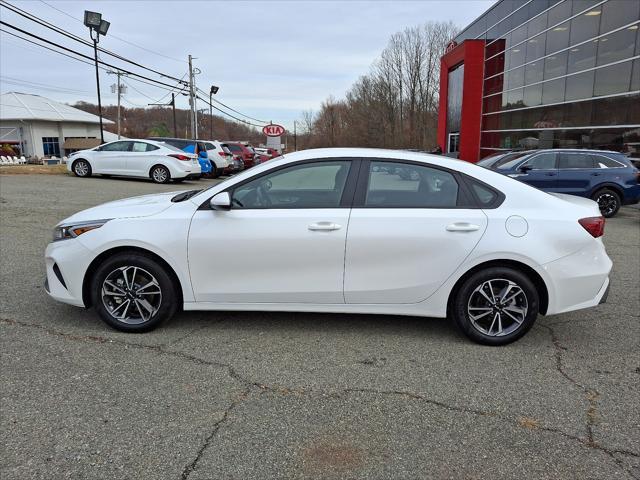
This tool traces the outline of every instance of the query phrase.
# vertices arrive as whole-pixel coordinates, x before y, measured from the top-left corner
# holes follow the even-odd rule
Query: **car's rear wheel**
[[[457,325],[466,336],[478,343],[495,346],[508,344],[520,338],[533,326],[539,311],[539,296],[534,284],[525,274],[515,269],[504,267],[492,267],[472,274],[459,288],[451,306],[451,313]]]
[[[613,217],[617,213],[621,206],[621,200],[619,194],[611,189],[605,188],[598,191],[593,195],[592,199],[597,202],[601,213],[604,217],[609,218]]]
[[[96,271],[91,283],[92,302],[103,321],[115,329],[127,332],[145,332],[153,329],[173,316],[178,307],[177,302],[176,288],[168,272],[152,258],[138,253],[121,253],[107,259]]]
[[[156,165],[151,169],[150,176],[152,180],[156,183],[167,183],[171,180],[171,176],[169,170],[165,167],[161,165]]]
[[[74,174],[79,177],[90,177],[92,172],[91,166],[90,166],[89,162],[83,159],[78,159],[73,163],[72,168]]]
[[[210,161],[211,166],[211,170],[210,175],[212,178],[219,178],[220,176],[220,169],[217,168],[214,162]]]

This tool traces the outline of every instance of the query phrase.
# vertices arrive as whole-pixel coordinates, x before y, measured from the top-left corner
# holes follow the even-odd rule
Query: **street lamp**
[[[84,25],[90,29],[90,35],[94,45],[94,54],[96,77],[97,90],[99,114],[100,126],[101,143],[104,143],[103,122],[99,78],[99,71],[97,51],[97,43],[98,45],[100,35],[106,36],[108,30],[111,23],[102,19],[101,13],[89,11],[85,11],[84,18]]]
[[[213,125],[212,106],[212,95],[216,94],[218,92],[219,88],[220,87],[215,86],[211,86],[210,93],[210,99],[209,103],[210,109],[210,140],[213,140]]]

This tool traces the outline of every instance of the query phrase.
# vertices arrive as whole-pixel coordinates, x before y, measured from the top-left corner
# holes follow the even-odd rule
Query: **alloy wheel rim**
[[[481,283],[470,295],[467,307],[467,313],[473,327],[485,336],[498,337],[509,335],[519,329],[526,318],[528,307],[527,297],[523,289],[514,282],[507,279],[496,278]]]
[[[162,302],[162,294],[160,286],[156,278],[145,269],[135,266],[123,266],[112,271],[103,282],[101,292],[103,304],[111,316],[117,321],[128,324],[139,324],[147,322],[157,314]]]
[[[164,169],[160,168],[158,168],[154,170],[153,174],[154,180],[158,181],[159,182],[163,182],[167,179],[167,174]]]
[[[598,196],[597,201],[599,207],[601,212],[606,215],[606,214],[610,214],[615,210],[617,203],[616,199],[613,195],[608,193],[605,193]]]
[[[81,161],[76,163],[75,167],[75,171],[79,176],[83,176],[87,174],[88,170],[86,163]]]

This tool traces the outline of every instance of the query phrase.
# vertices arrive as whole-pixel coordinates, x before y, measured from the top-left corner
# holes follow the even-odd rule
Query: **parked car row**
[[[602,215],[608,218],[614,216],[623,205],[640,203],[640,172],[626,155],[614,151],[575,149],[540,149],[536,150],[506,152],[493,155],[481,160],[478,165],[508,176],[548,192],[565,193],[592,199],[598,203]]]
[[[230,175],[264,162],[280,154],[271,148],[258,153],[248,144],[241,142],[222,142],[215,140],[192,140],[168,137],[151,137],[147,139],[128,139],[109,142],[92,149],[75,152],[68,158],[67,169],[78,177],[87,177],[97,173],[103,176],[118,175],[148,178],[158,183],[177,182],[187,179],[196,179],[206,176],[217,178],[223,175]]]

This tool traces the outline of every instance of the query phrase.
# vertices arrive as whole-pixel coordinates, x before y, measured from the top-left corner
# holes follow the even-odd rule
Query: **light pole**
[[[215,86],[211,86],[210,93],[209,109],[210,111],[210,136],[209,140],[213,140],[213,125],[212,106],[212,96],[218,92],[219,88],[219,87]]]
[[[110,22],[102,19],[101,13],[88,11],[85,11],[84,18],[84,25],[90,29],[90,35],[94,45],[94,54],[96,78],[99,115],[100,127],[101,143],[104,143],[103,122],[99,78],[99,71],[97,51],[97,43],[98,45],[100,35],[106,35],[110,25]]]

